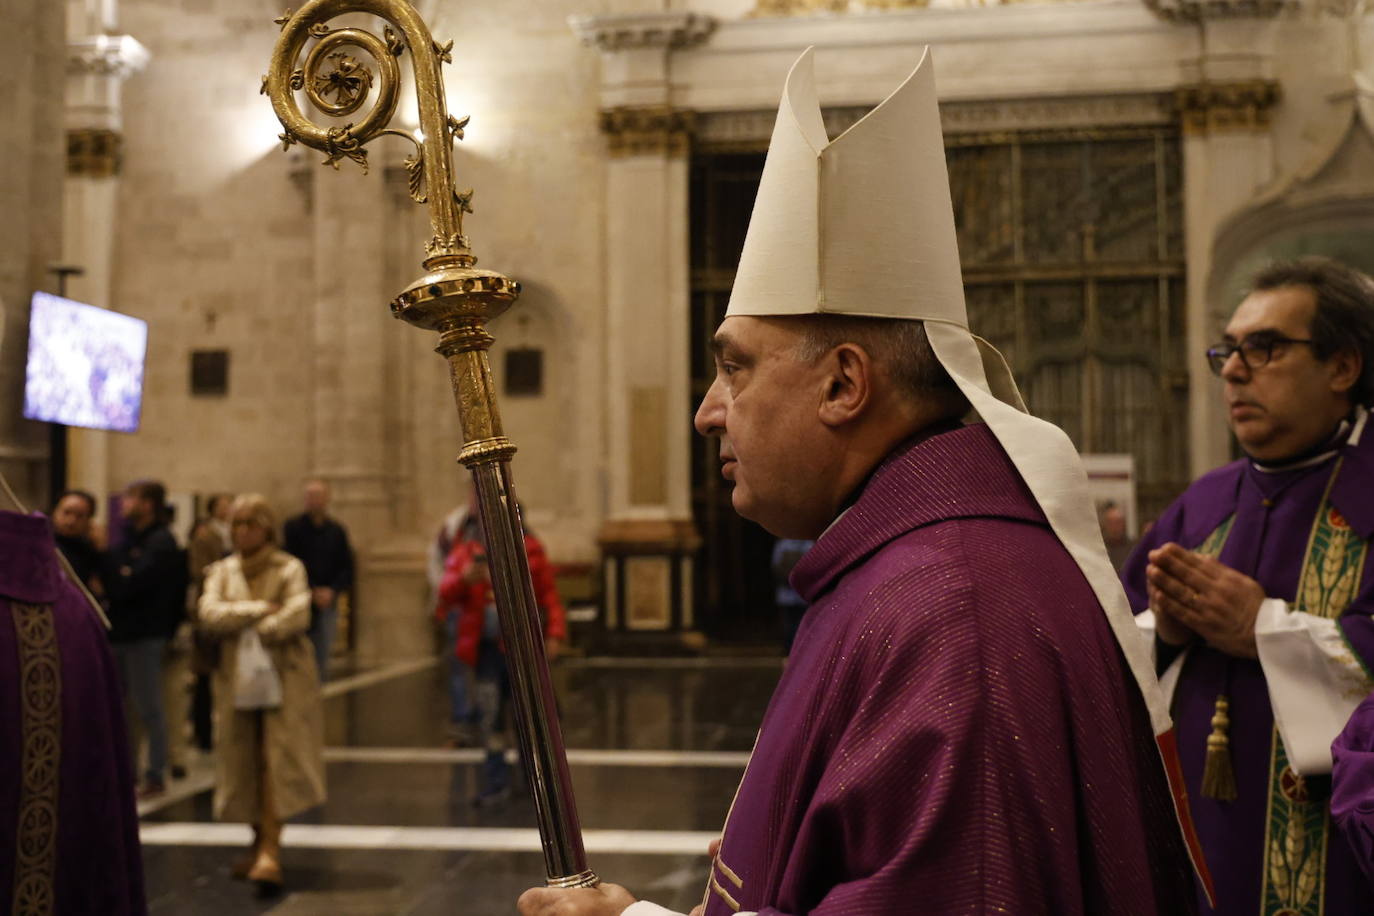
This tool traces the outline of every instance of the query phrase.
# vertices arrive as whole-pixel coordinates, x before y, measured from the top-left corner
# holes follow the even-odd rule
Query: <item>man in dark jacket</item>
[[[306,569],[312,597],[312,613],[309,634],[315,649],[320,682],[327,680],[328,666],[337,625],[337,608],[340,594],[352,587],[353,578],[353,556],[346,528],[328,514],[330,491],[325,481],[313,480],[306,484],[304,492],[305,511],[285,522],[283,544],[285,550],[301,559]]]
[[[87,491],[74,489],[63,493],[55,504],[51,516],[56,544],[71,566],[78,578],[94,593],[98,595],[102,592],[98,576],[102,553],[92,538],[92,525],[96,512],[97,503],[95,497]]]
[[[144,480],[131,483],[122,496],[121,508],[124,520],[121,540],[109,551],[105,581],[110,601],[111,639],[125,690],[144,729],[148,740],[148,765],[139,797],[148,797],[164,792],[168,737],[162,697],[162,660],[166,644],[183,617],[187,579],[186,562],[166,522],[167,514],[165,487],[157,481]]]

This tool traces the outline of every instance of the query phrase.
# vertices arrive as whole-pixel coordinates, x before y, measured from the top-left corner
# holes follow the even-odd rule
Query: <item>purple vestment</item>
[[[15,881],[23,882],[29,901],[52,901],[32,911],[111,916],[146,913],[132,770],[117,676],[104,628],[78,591],[61,576],[47,519],[0,511],[0,913],[15,907]],[[27,852],[16,848],[22,818]]]
[[[1193,879],[1144,701],[1092,591],[990,431],[976,424],[902,446],[876,470],[854,505],[830,527],[792,573],[793,585],[811,604],[765,717],[752,758],[732,807],[706,896],[708,916],[754,910],[767,914],[1153,914],[1176,916],[1193,912]]]
[[[1180,755],[1196,826],[1217,889],[1217,910],[1201,907],[1203,913],[1260,915],[1268,857],[1265,845],[1270,826],[1274,717],[1264,671],[1258,661],[1231,657],[1204,645],[1193,645],[1184,663],[1172,704]],[[1340,447],[1338,455],[1308,467],[1280,472],[1263,472],[1247,460],[1236,461],[1199,478],[1164,514],[1140,542],[1121,574],[1134,611],[1148,607],[1145,574],[1149,551],[1169,541],[1195,550],[1228,519],[1233,520],[1218,560],[1258,581],[1268,597],[1294,601],[1314,521],[1339,456],[1342,465],[1328,498],[1357,536],[1367,542],[1374,533],[1374,433],[1366,430],[1358,445]],[[1324,898],[1325,913],[1340,916],[1374,913],[1374,896],[1345,843],[1328,843]],[[1229,697],[1229,739],[1238,793],[1234,802],[1203,797],[1200,790],[1208,738],[1218,696]],[[1366,562],[1355,598],[1337,622],[1352,651],[1368,665],[1374,660],[1374,562]],[[1317,776],[1305,780],[1312,797],[1326,798],[1330,777]]]
[[[1374,882],[1374,694],[1362,702],[1332,746],[1333,760],[1331,814],[1335,834],[1347,844],[1367,878]]]

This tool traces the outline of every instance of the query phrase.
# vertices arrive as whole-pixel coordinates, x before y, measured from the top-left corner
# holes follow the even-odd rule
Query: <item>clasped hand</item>
[[[1223,564],[1214,558],[1201,555],[1170,542],[1150,552],[1146,574],[1150,606],[1156,615],[1157,631],[1161,639],[1172,645],[1183,645],[1196,638],[1229,655],[1248,658],[1258,658],[1254,632],[1256,618],[1266,593],[1257,581]]]

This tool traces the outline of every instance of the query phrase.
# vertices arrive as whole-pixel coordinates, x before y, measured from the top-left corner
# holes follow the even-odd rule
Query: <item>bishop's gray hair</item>
[[[935,402],[947,416],[961,416],[970,410],[969,403],[954,381],[938,360],[929,341],[923,322],[915,320],[826,314],[797,316],[796,320],[803,331],[794,353],[797,359],[810,364],[843,343],[852,343],[861,347],[875,363],[890,375],[900,392],[916,402]]]

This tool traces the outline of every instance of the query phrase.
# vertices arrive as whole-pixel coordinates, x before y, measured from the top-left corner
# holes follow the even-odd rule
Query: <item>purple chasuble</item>
[[[1202,913],[1244,916],[1260,915],[1266,863],[1265,844],[1269,826],[1274,718],[1263,668],[1257,660],[1230,657],[1205,645],[1194,645],[1185,661],[1172,702],[1180,756],[1197,830],[1216,886],[1218,906],[1215,911],[1200,903]],[[1149,551],[1169,541],[1194,550],[1227,519],[1233,520],[1218,560],[1259,582],[1267,597],[1294,600],[1314,521],[1339,457],[1343,460],[1329,500],[1362,540],[1374,537],[1374,431],[1366,430],[1358,445],[1339,448],[1338,455],[1313,466],[1281,472],[1264,472],[1244,458],[1200,477],[1159,519],[1137,546],[1121,575],[1133,609],[1139,613],[1148,607],[1145,574]],[[1328,842],[1324,910],[1330,916],[1374,915],[1374,894],[1344,843]],[[1229,696],[1229,738],[1238,798],[1230,803],[1205,797],[1200,793],[1207,741],[1218,694]],[[1366,559],[1357,595],[1337,621],[1344,637],[1367,667],[1374,658],[1374,563]],[[1325,799],[1329,792],[1329,777],[1316,776],[1305,779],[1311,795]]]
[[[830,527],[792,573],[792,584],[811,604],[769,708],[726,826],[706,895],[707,916],[750,910],[766,914],[1153,914],[1176,916],[1193,912],[1194,884],[1146,707],[1094,594],[990,431],[978,424],[903,445],[874,472],[855,504]]]
[[[1331,814],[1335,834],[1346,843],[1368,879],[1374,882],[1374,695],[1370,695],[1356,710],[1332,746],[1333,760]]]
[[[105,630],[76,588],[62,578],[48,521],[43,516],[0,512],[0,913],[16,907],[16,880],[24,885],[27,901],[51,900],[39,912],[117,916],[146,913],[140,843],[121,693]],[[21,817],[28,856],[16,849]],[[22,686],[20,663],[28,663]]]

